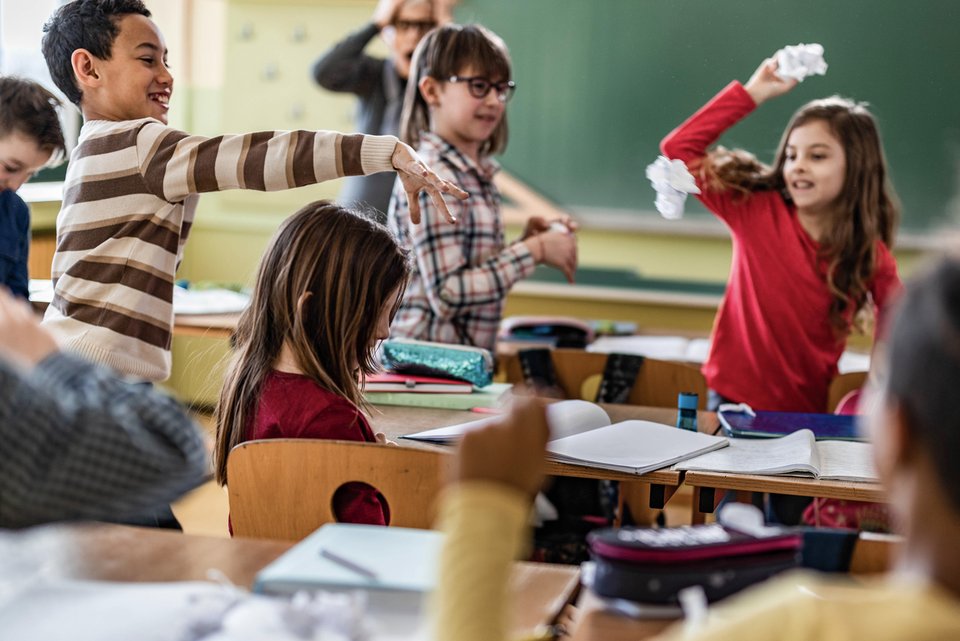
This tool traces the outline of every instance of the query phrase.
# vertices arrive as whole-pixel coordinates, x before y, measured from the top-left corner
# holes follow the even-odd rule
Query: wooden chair
[[[903,537],[896,535],[861,532],[854,546],[850,560],[848,571],[852,574],[872,574],[888,572],[891,568],[895,557],[903,546]]]
[[[829,387],[827,406],[824,411],[828,413],[833,413],[842,399],[851,391],[862,388],[866,382],[868,374],[867,372],[850,372],[841,374],[834,378]]]
[[[368,483],[380,491],[390,505],[391,525],[427,529],[433,525],[433,503],[453,463],[453,456],[444,452],[348,441],[301,439],[267,439],[244,442],[233,449],[228,460],[228,490],[231,522],[235,536],[299,541],[324,524],[336,521],[332,508],[333,493],[344,483],[355,481]]]
[[[628,404],[661,407],[677,408],[677,397],[679,392],[694,392],[699,394],[699,409],[706,409],[707,387],[704,378],[696,365],[648,358],[644,361],[628,400]],[[568,398],[595,400],[607,359],[608,354],[572,349],[553,349],[551,354],[559,385]],[[518,358],[512,358],[506,364],[507,382],[522,383],[524,379]]]

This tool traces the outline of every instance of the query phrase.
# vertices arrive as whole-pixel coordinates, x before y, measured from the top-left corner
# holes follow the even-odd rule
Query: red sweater
[[[829,385],[837,373],[837,362],[846,344],[836,339],[828,318],[832,298],[825,279],[826,265],[817,258],[818,245],[799,224],[795,207],[775,191],[757,192],[745,198],[737,192],[709,190],[697,179],[702,192],[698,197],[732,231],[733,253],[729,284],[715,321],[710,354],[702,370],[710,387],[724,396],[763,410],[825,412]],[[708,147],[725,131],[751,112],[756,105],[740,83],[734,81],[662,141],[660,150],[670,159],[681,159],[690,167],[705,156]],[[876,269],[868,288],[881,312],[901,286],[895,263],[889,249],[878,240]]]
[[[248,431],[245,440],[280,438],[328,439],[375,442],[375,436],[365,416],[348,400],[320,387],[306,376],[273,371],[265,379],[252,427]],[[334,510],[339,522],[384,525],[389,523],[389,507],[383,495],[363,483],[348,483],[336,496]]]

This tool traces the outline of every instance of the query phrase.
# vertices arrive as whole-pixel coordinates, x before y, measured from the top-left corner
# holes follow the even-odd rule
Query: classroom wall
[[[339,37],[366,22],[376,4],[373,0],[157,0],[148,3],[166,38],[176,79],[170,124],[200,134],[304,127],[352,130],[353,97],[326,93],[314,85],[309,73],[314,59]],[[240,192],[203,195],[178,277],[190,280],[250,284],[260,256],[270,236],[285,217],[310,200],[335,196],[340,186],[336,182],[275,194]],[[723,283],[728,278],[731,244],[720,226],[685,233],[684,227],[650,229],[622,219],[613,223],[585,219],[579,237],[580,262],[586,266],[629,269],[645,277]],[[506,313],[553,313],[638,321],[644,328],[681,329],[688,333],[708,333],[712,320],[712,310],[686,310],[669,306],[608,303],[593,304],[510,295]],[[177,338],[174,342],[174,372],[169,385],[185,399],[211,404],[219,387],[218,373],[228,352],[223,341]],[[39,231],[53,229],[56,204],[34,207],[35,226]],[[908,273],[922,252],[916,248],[895,251],[903,273]],[[515,225],[508,230],[511,237],[520,233]]]

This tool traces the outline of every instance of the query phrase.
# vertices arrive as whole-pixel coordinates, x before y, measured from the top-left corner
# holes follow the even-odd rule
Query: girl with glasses
[[[560,269],[572,283],[577,258],[573,223],[532,218],[522,238],[510,244],[505,243],[500,194],[492,180],[500,166],[491,157],[505,150],[507,142],[506,105],[515,88],[509,55],[502,39],[481,26],[447,24],[427,34],[415,51],[399,134],[419,150],[437,171],[469,193],[468,199],[455,206],[456,226],[445,225],[433,202],[421,200],[422,225],[412,228],[404,219],[408,205],[395,186],[388,215],[389,225],[403,244],[412,249],[415,266],[404,300],[391,328],[391,335],[439,342],[472,345],[492,350],[506,296],[513,285],[533,272],[537,264],[544,263]]]

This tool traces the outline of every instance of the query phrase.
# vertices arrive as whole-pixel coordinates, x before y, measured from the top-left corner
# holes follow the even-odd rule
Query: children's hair
[[[10,76],[0,76],[0,139],[18,133],[34,140],[40,149],[51,153],[51,161],[56,162],[65,154],[65,144],[58,113],[60,102],[54,95],[35,82]]]
[[[480,25],[445,24],[432,30],[420,41],[413,55],[401,119],[400,129],[402,140],[415,147],[419,144],[421,133],[430,129],[429,108],[419,89],[419,81],[425,77],[431,77],[441,82],[447,82],[450,77],[461,74],[468,66],[477,74],[494,81],[506,81],[511,79],[511,63],[507,47],[500,37]],[[483,156],[505,152],[508,139],[507,117],[506,112],[488,140],[484,141],[479,150]]]
[[[780,140],[773,167],[768,167],[744,150],[729,150],[719,147],[710,152],[701,170],[703,180],[713,189],[733,188],[749,196],[751,192],[777,190],[789,201],[783,174],[788,138],[795,128],[816,120],[824,121],[843,147],[847,161],[843,189],[838,199],[838,215],[833,216],[821,242],[820,256],[827,261],[826,281],[833,296],[829,320],[839,336],[845,337],[853,326],[862,330],[855,315],[868,302],[868,284],[874,273],[877,259],[876,246],[878,239],[891,248],[899,218],[899,203],[890,181],[876,121],[865,105],[837,96],[808,102],[793,115]]]
[[[82,93],[75,79],[71,60],[73,52],[78,49],[85,49],[98,58],[107,60],[111,58],[113,44],[120,31],[118,21],[126,15],[137,14],[148,18],[152,15],[141,0],[74,0],[58,8],[43,27],[42,51],[50,74],[55,84],[72,103],[79,106],[82,97]]]
[[[385,226],[330,202],[318,201],[306,206],[287,219],[275,235],[262,258],[249,307],[240,318],[235,336],[235,353],[227,372],[216,412],[217,440],[214,456],[216,479],[222,484],[226,483],[226,462],[231,449],[246,439],[247,425],[253,419],[264,378],[273,368],[285,342],[290,346],[299,369],[322,388],[364,408],[359,378],[377,370],[374,351],[378,321],[389,296],[399,291],[392,313],[397,311],[409,273],[408,256]]]
[[[885,374],[887,395],[901,405],[911,435],[933,460],[937,475],[955,510],[960,511],[960,470],[955,459],[960,449],[960,414],[957,410],[957,383],[960,379],[960,259],[955,257],[941,260],[909,283],[895,313],[888,339],[887,368]]]

